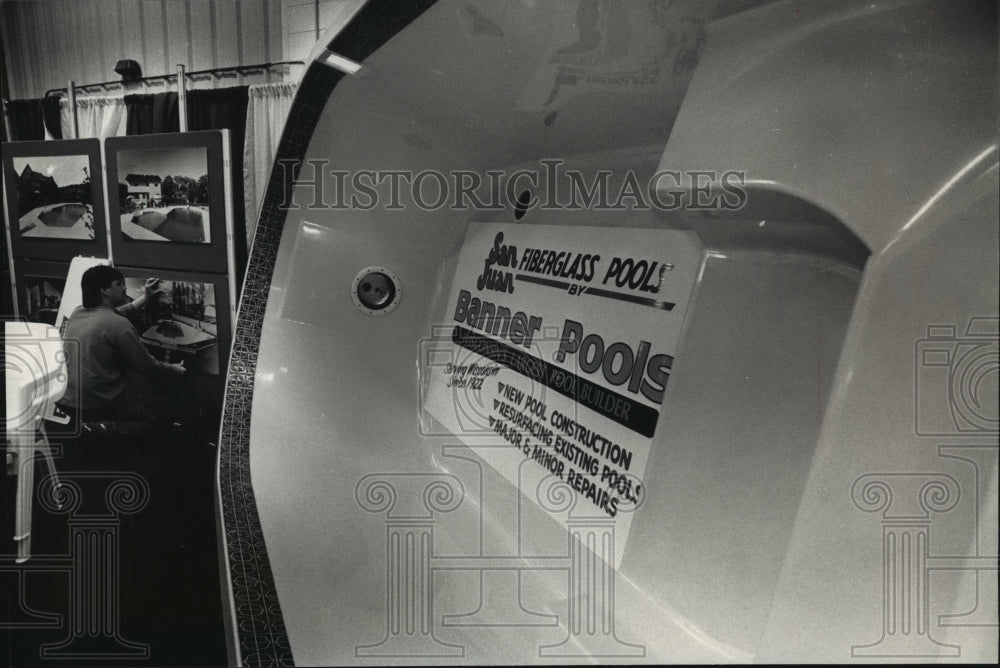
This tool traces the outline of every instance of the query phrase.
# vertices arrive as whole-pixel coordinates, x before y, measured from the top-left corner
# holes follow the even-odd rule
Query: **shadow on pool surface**
[[[172,207],[165,213],[155,210],[147,210],[132,217],[132,222],[170,241],[191,242],[205,242],[204,219],[200,211],[187,207]]]

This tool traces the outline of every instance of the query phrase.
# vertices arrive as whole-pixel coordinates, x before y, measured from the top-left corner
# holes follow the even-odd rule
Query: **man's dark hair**
[[[115,280],[124,280],[122,273],[113,267],[100,265],[88,268],[83,274],[81,279],[82,303],[85,308],[93,308],[101,305],[101,290],[109,288]]]

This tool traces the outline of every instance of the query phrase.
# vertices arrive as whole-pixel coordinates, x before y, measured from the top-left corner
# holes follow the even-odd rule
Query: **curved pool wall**
[[[51,225],[59,227],[69,227],[75,224],[84,214],[88,213],[87,206],[80,204],[67,204],[54,207],[39,215],[39,219],[47,225]]]
[[[612,3],[440,2],[370,3],[329,43],[329,51],[362,65],[354,75],[318,60],[304,73],[257,226],[236,325],[220,443],[218,507],[231,661],[240,664],[516,663],[592,661],[671,662],[883,660],[936,657],[996,660],[997,453],[995,415],[977,413],[948,382],[966,367],[934,365],[923,353],[986,351],[986,402],[997,380],[989,357],[997,313],[997,170],[996,23],[993,5],[938,6],[925,2],[671,6]],[[518,490],[457,435],[435,433],[421,405],[420,347],[452,316],[449,293],[465,235],[477,223],[602,228],[609,254],[636,229],[684,231],[702,255],[646,467],[647,491],[613,557],[613,568],[566,545],[572,529],[541,509],[535,490]],[[692,172],[740,171],[747,200],[737,210],[619,210],[597,207],[470,210],[419,207],[405,190],[395,207],[386,183],[377,187],[379,206],[337,206],[333,171],[393,170],[511,174],[555,160],[589,180],[609,170],[609,190],[619,193],[627,177],[677,171],[673,189],[690,192]],[[374,318],[354,306],[350,288],[360,270],[383,266],[398,279],[402,296],[391,314]],[[629,57],[661,67],[654,86],[596,68]],[[542,202],[551,194],[544,178],[530,189]]]

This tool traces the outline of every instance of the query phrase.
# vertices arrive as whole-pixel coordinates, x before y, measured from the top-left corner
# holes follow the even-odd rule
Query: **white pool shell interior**
[[[772,3],[728,14],[725,4],[599,3],[599,42],[585,44],[580,2],[439,1],[336,84],[312,135],[278,245],[254,367],[249,459],[252,488],[291,653],[300,665],[613,661],[700,662],[897,660],[912,656],[997,660],[997,542],[996,336],[998,217],[996,26],[983,23],[974,4],[944,8],[929,2]],[[573,576],[532,557],[567,554],[567,528],[497,473],[456,435],[427,435],[421,406],[419,348],[435,326],[452,322],[448,295],[468,226],[481,222],[603,228],[608,252],[634,228],[690,230],[703,252],[645,474],[648,494],[636,512],[600,614],[573,630]],[[610,169],[612,193],[629,171],[647,180],[656,171],[741,171],[748,199],[739,211],[530,210],[516,221],[513,203],[494,211],[421,209],[403,189],[400,210],[319,207],[309,160],[323,161],[326,202],[337,187],[328,170],[537,171],[547,158],[589,177]],[[401,509],[425,475],[460,481],[456,508],[432,516],[432,558],[466,558],[466,568],[435,568],[429,580],[410,578],[403,602],[392,599],[393,572],[387,573],[391,512],[368,512],[356,494],[360,481],[373,474],[389,476]],[[930,326],[952,325],[951,351],[992,350],[993,368],[978,396],[993,402],[992,424],[971,424],[956,412],[948,374],[923,363]],[[895,533],[907,542],[926,580],[892,579],[919,599],[892,624],[927,623],[924,634],[886,625],[896,603],[883,587]],[[360,270],[374,265],[391,271],[403,293],[393,313],[375,318],[355,306],[351,287]],[[652,84],[623,84],[607,73],[647,63],[660,67]],[[577,73],[577,82],[555,86],[559,73]],[[545,181],[527,189],[544,200]]]

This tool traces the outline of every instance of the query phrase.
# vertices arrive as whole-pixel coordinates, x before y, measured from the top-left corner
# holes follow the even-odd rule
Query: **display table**
[[[5,390],[7,457],[7,472],[18,476],[14,541],[18,544],[17,562],[22,563],[30,557],[32,498],[34,483],[34,458],[39,455],[45,457],[55,492],[58,482],[50,447],[43,427],[45,417],[52,414],[55,402],[61,398],[66,389],[67,379],[64,348],[56,329],[43,323],[18,322],[5,322]]]

